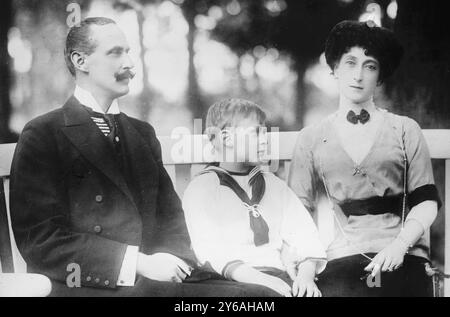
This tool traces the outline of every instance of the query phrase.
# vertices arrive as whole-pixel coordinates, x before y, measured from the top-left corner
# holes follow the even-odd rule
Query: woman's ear
[[[334,77],[336,79],[338,79],[337,73],[336,72],[337,66],[335,65],[331,70],[330,75]]]
[[[71,53],[70,57],[75,69],[78,69],[79,71],[87,73],[88,71],[88,67],[85,54],[81,53],[77,51],[75,51]]]
[[[382,86],[384,82],[384,78],[382,76],[381,71],[379,71],[378,76],[377,83],[377,87],[378,87]]]

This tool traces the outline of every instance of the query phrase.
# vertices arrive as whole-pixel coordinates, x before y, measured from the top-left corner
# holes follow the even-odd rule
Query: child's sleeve
[[[306,260],[313,260],[317,261],[317,273],[322,272],[325,268],[327,261],[325,249],[321,242],[318,230],[310,214],[303,204],[289,187],[285,186],[285,193],[283,203],[283,217],[281,229],[281,234],[284,244],[284,249],[282,255],[282,259],[286,267],[293,265],[297,265]]]
[[[217,192],[219,185],[217,177],[213,174],[205,174],[197,177],[191,182],[185,191],[183,198],[183,207],[189,234],[191,239],[192,247],[200,264],[204,265],[208,262],[217,273],[223,275],[228,278],[232,270],[244,262],[239,257],[243,250],[238,249],[229,244],[221,235],[220,224],[216,219],[212,219],[211,209],[218,205]]]

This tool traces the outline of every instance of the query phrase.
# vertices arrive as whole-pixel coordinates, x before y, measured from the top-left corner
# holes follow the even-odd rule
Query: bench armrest
[[[48,277],[38,274],[16,273],[0,273],[0,297],[44,297],[49,295],[51,291],[51,283]]]

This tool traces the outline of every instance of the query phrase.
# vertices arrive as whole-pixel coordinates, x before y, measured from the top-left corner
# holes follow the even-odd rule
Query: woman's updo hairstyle
[[[342,21],[333,27],[327,39],[325,46],[325,55],[327,63],[333,71],[338,64],[342,56],[346,53],[353,47],[360,47],[364,49],[367,56],[371,56],[377,59],[380,65],[380,70],[379,81],[382,82],[393,74],[400,62],[403,55],[403,48],[392,31],[386,28],[379,27],[372,21],[363,22],[353,21]]]

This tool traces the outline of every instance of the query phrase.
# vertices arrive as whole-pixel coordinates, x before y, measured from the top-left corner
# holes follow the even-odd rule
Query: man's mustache
[[[133,79],[135,75],[135,73],[130,70],[124,70],[126,71],[115,73],[114,75],[117,81],[123,80],[126,79]]]

